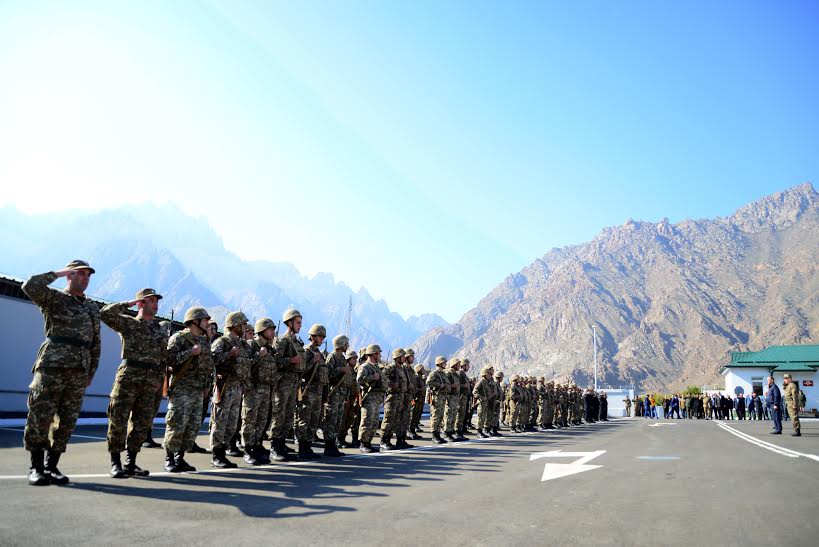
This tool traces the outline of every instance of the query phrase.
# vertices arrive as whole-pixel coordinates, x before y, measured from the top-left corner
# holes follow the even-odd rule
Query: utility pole
[[[597,393],[598,385],[598,377],[597,358],[596,335],[596,326],[592,324],[593,336],[593,348],[594,370],[594,389]]]
[[[352,302],[352,298],[353,297],[349,296],[349,300],[348,311],[346,321],[346,335],[349,339],[351,326]]]

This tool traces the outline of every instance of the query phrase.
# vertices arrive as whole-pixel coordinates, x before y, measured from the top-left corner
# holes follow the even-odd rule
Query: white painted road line
[[[530,462],[542,458],[579,458],[575,461],[567,464],[549,463],[545,464],[541,480],[542,482],[600,468],[603,466],[599,465],[588,465],[587,462],[598,457],[607,451],[601,450],[589,452],[564,452],[559,450],[555,451],[534,453],[530,455]]]
[[[76,434],[72,434],[71,437],[83,438],[87,439],[100,440],[107,440],[107,437],[88,436]],[[14,431],[20,433],[24,433],[24,429],[12,428],[4,427],[0,427],[0,430],[10,431]]]
[[[724,430],[750,443],[787,457],[795,458],[802,457],[819,462],[819,456],[811,454],[802,453],[764,441],[736,429],[719,420],[715,420],[714,423]]]

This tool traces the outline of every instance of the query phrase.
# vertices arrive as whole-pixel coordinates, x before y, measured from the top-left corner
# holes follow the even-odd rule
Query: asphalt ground
[[[803,421],[803,437],[792,438],[787,424],[783,436],[769,436],[770,422],[655,421],[632,418],[539,433],[508,434],[504,438],[434,446],[423,440],[416,449],[371,456],[348,450],[345,458],[227,470],[211,470],[208,455],[190,455],[189,461],[203,472],[173,475],[162,473],[163,450],[143,449],[138,462],[154,472],[150,478],[109,479],[104,426],[79,427],[59,467],[73,479],[69,486],[32,487],[26,484],[27,458],[19,428],[0,429],[0,545],[131,544],[142,542],[162,545],[337,544],[558,545],[816,545],[819,532],[816,506],[819,501],[819,421]]]

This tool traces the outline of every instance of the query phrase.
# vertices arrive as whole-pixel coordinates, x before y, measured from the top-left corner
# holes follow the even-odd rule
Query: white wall
[[[734,388],[738,385],[744,388],[746,394],[752,391],[752,384],[751,377],[763,377],[763,390],[767,392],[767,378],[770,374],[769,369],[761,368],[728,368],[724,374],[727,392],[734,396]],[[819,386],[806,387],[802,384],[804,380],[813,380],[816,384],[819,380],[819,375],[815,372],[811,373],[801,372],[794,372],[790,375],[794,381],[798,381],[807,398],[806,409],[819,409]],[[781,390],[784,386],[783,377],[784,373],[777,372],[773,374],[774,382],[778,385]]]

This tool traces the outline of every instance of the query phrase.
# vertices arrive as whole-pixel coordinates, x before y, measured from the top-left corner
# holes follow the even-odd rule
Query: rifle
[[[169,379],[168,368],[167,365],[164,369],[164,372],[162,388],[162,398],[167,398],[169,393]],[[172,308],[169,330],[169,337],[173,330],[173,317],[174,311]]]
[[[217,404],[221,403],[225,380],[217,375],[217,377],[214,385],[213,396],[213,403]]]
[[[302,402],[304,394],[307,390],[315,376],[319,365],[318,364],[314,364],[312,372],[304,387],[304,388],[299,387],[297,391],[297,402]]]

